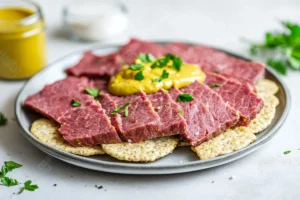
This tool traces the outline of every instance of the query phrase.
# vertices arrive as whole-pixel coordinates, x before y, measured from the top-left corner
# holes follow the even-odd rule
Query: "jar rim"
[[[31,1],[27,0],[8,0],[4,1],[0,1],[0,8],[6,8],[4,7],[11,8],[13,7],[18,8],[27,8],[30,6],[34,8],[35,9],[33,14],[29,16],[19,20],[1,20],[0,18],[0,24],[3,23],[15,24],[19,24],[23,26],[31,25],[43,18],[40,6],[37,4]],[[18,5],[18,3],[22,4],[23,5]]]

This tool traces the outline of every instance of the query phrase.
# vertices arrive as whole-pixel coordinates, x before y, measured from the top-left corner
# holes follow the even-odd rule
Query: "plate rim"
[[[81,54],[86,51],[90,50],[93,51],[101,49],[119,48],[123,45],[117,44],[112,44],[108,45],[95,45],[89,48],[86,48],[72,52],[62,57],[47,65],[47,66],[32,77],[24,84],[18,93],[15,101],[14,110],[18,125],[21,129],[21,133],[24,137],[41,150],[48,154],[66,162],[79,166],[91,169],[116,173],[131,174],[139,174],[144,173],[149,174],[169,174],[164,171],[161,173],[158,169],[173,170],[178,171],[173,173],[178,173],[198,170],[218,166],[238,159],[256,150],[275,136],[279,129],[286,119],[291,106],[291,98],[289,90],[285,83],[276,72],[268,67],[266,67],[266,71],[276,78],[281,85],[286,98],[286,103],[284,111],[278,121],[263,137],[246,147],[234,152],[206,160],[199,160],[169,165],[160,165],[156,166],[150,165],[144,165],[140,163],[122,162],[114,162],[99,160],[94,160],[81,156],[62,151],[53,147],[47,145],[41,142],[31,134],[29,130],[23,125],[20,119],[21,107],[23,106],[20,97],[25,87],[34,79],[51,67],[67,58],[77,54]],[[209,47],[222,51],[228,54],[245,60],[252,61],[252,60],[246,57],[220,48],[216,48],[209,45]],[[183,168],[194,167],[199,165],[199,168],[192,170],[179,170]],[[152,41],[161,44],[165,44],[175,41]],[[110,169],[112,167],[122,168],[128,171],[124,171]],[[180,41],[181,42],[193,45],[199,45],[195,43]],[[137,170],[142,172],[136,173],[129,170]],[[92,165],[96,165],[101,168],[95,169]],[[92,166],[81,166],[85,164],[91,165]],[[82,164],[76,163],[77,161],[83,162]],[[153,173],[149,172],[149,170],[155,170]],[[201,165],[207,165],[202,167]]]

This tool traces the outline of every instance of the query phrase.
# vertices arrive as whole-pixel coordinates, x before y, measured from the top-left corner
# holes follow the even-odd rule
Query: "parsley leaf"
[[[179,114],[183,115],[183,110],[181,108],[179,111]]]
[[[210,88],[220,87],[220,84],[216,83],[215,83],[211,85],[210,84]]]
[[[24,186],[19,193],[20,194],[21,193],[25,190],[30,191],[34,191],[39,188],[38,185],[34,184],[36,185],[33,185],[31,180],[29,180],[25,182],[24,185]]]
[[[97,98],[99,95],[99,89],[95,88],[89,89],[90,88],[85,88],[85,92],[90,95],[94,97],[95,98]]]
[[[169,63],[170,59],[169,57],[165,57],[160,59],[159,59],[154,62],[151,66],[152,69],[157,68],[162,68],[164,67]]]
[[[6,176],[7,173],[10,172],[15,169],[18,168],[22,167],[22,165],[17,163],[13,161],[5,161],[3,166],[2,167],[0,174],[0,176],[1,178]]]
[[[14,186],[19,184],[19,182],[15,179],[14,179],[4,176],[4,177],[0,179],[1,183],[3,183],[3,185],[9,187]]]
[[[288,151],[284,151],[284,153],[285,155],[291,153],[291,151],[289,149]]]
[[[287,68],[286,64],[283,60],[279,60],[271,59],[271,58],[267,60],[267,64],[272,68],[279,73],[283,75],[286,75],[287,73]]]
[[[151,54],[147,54],[141,53],[138,55],[138,59],[139,59],[144,63],[154,62],[156,60],[154,56]]]
[[[77,107],[81,106],[81,103],[75,100],[72,100],[72,105],[73,107]]]
[[[0,112],[0,126],[2,126],[6,125],[7,121],[7,119],[4,115],[4,114]]]
[[[128,108],[128,107],[130,104],[130,102],[127,102],[123,105],[119,106],[114,110],[110,113],[112,114],[116,114],[120,112],[122,110],[124,110],[124,116],[127,117],[129,113]]]
[[[140,81],[144,79],[144,77],[142,71],[138,72],[135,76],[134,79]]]
[[[143,68],[143,65],[141,64],[134,64],[130,65],[129,69],[134,70],[139,70]]]
[[[178,71],[182,70],[181,69],[182,65],[183,62],[181,58],[172,54],[166,54],[166,57],[173,61],[172,67],[176,69]]]
[[[153,82],[160,82],[164,79],[167,79],[169,77],[169,73],[165,70],[163,70],[163,72],[161,76],[161,77],[153,79]]]
[[[194,98],[189,94],[186,93],[178,95],[177,100],[179,102],[189,102],[194,100]]]

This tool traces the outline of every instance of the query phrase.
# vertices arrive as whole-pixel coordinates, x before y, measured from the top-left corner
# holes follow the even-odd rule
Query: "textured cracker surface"
[[[72,146],[66,142],[58,131],[58,125],[54,122],[50,120],[43,118],[36,120],[32,125],[30,131],[36,138],[47,145],[61,150],[67,152],[74,154],[85,156],[90,156],[95,155],[104,154],[106,153],[102,150],[101,146],[87,147],[76,147]]]
[[[115,144],[102,144],[102,147],[105,152],[115,158],[119,160],[135,162],[150,162],[154,161],[171,153],[175,149],[177,145],[179,140],[177,138],[171,137],[162,137],[160,138],[159,138],[148,140],[138,143],[127,143],[127,142]]]
[[[275,95],[279,89],[277,85],[272,81],[264,79],[260,80],[256,86],[258,96],[260,96],[264,101],[264,106],[260,112],[253,121],[252,120],[248,127],[238,127],[230,129],[226,131],[222,134],[196,147],[192,147],[192,150],[197,154],[200,159],[205,159],[214,158],[218,156],[233,152],[247,146],[256,140],[256,136],[254,135],[262,131],[268,127],[271,123],[275,116],[276,108],[279,104],[279,100]]]
[[[270,80],[266,79],[262,79],[258,81],[256,85],[257,93],[264,93],[273,94],[273,95],[277,93],[279,91],[279,87],[276,84],[276,83]]]
[[[227,154],[240,149],[247,146],[256,140],[256,136],[247,129],[248,128],[242,127],[236,127],[238,128],[229,129],[222,134],[196,147],[192,147],[192,149],[198,156],[201,160],[212,158],[214,158],[221,155]]]

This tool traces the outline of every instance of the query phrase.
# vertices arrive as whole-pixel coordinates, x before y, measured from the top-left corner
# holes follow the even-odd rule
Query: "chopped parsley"
[[[29,180],[25,182],[23,187],[19,193],[19,194],[23,192],[25,190],[30,191],[34,191],[39,188],[38,185],[34,184],[36,185],[33,185],[31,180]]]
[[[22,167],[22,165],[17,163],[13,161],[5,161],[3,166],[2,167],[0,174],[0,178],[5,177],[8,172],[10,172],[15,169]]]
[[[172,54],[168,54],[165,56],[170,58],[169,59],[173,61],[172,67],[176,69],[178,71],[180,71],[182,66],[182,62],[183,63],[181,58]]]
[[[170,61],[172,61],[172,63],[171,67],[174,68],[179,71],[181,70],[182,64],[183,62],[181,58],[172,54],[166,54],[165,57],[162,58],[157,60],[151,65],[151,68],[162,68],[166,66],[169,62]]]
[[[179,111],[179,114],[183,115],[183,110],[181,108]]]
[[[140,72],[139,72],[135,75],[134,79],[140,81],[144,79],[144,76],[141,70]]]
[[[4,114],[0,112],[0,126],[2,126],[6,125],[7,121],[7,119],[4,115]]]
[[[138,59],[142,61],[144,63],[154,62],[156,59],[152,54],[147,54],[141,53],[138,55]]]
[[[216,83],[211,85],[210,84],[210,88],[220,87],[220,84]]]
[[[81,103],[75,100],[72,100],[72,105],[73,107],[77,107],[81,106]]]
[[[285,155],[291,153],[291,151],[289,149],[288,151],[284,151],[284,153]]]
[[[162,68],[164,67],[169,63],[170,59],[171,58],[165,57],[160,59],[159,59],[154,62],[151,66],[152,69],[157,68]]]
[[[189,102],[194,100],[194,98],[189,94],[183,93],[185,94],[182,94],[178,95],[177,100],[179,102]]]
[[[111,114],[116,114],[120,112],[122,110],[124,110],[124,116],[127,117],[129,113],[128,108],[128,107],[130,104],[130,102],[126,102],[125,104],[118,107],[116,109],[111,112]]]
[[[139,70],[143,68],[143,65],[141,64],[134,64],[130,65],[129,69],[134,70]]]
[[[161,77],[153,79],[153,82],[160,82],[164,79],[167,79],[169,77],[169,73],[165,70],[163,70],[163,72],[161,76]]]
[[[213,71],[214,74],[219,74],[219,72],[217,71]]]
[[[0,179],[1,182],[4,186],[9,187],[14,186],[19,184],[19,182],[15,179],[10,178],[6,176],[4,176],[4,177]]]
[[[99,95],[99,89],[95,88],[89,89],[90,88],[85,88],[85,92],[90,95],[94,97],[95,98],[97,98]]]

